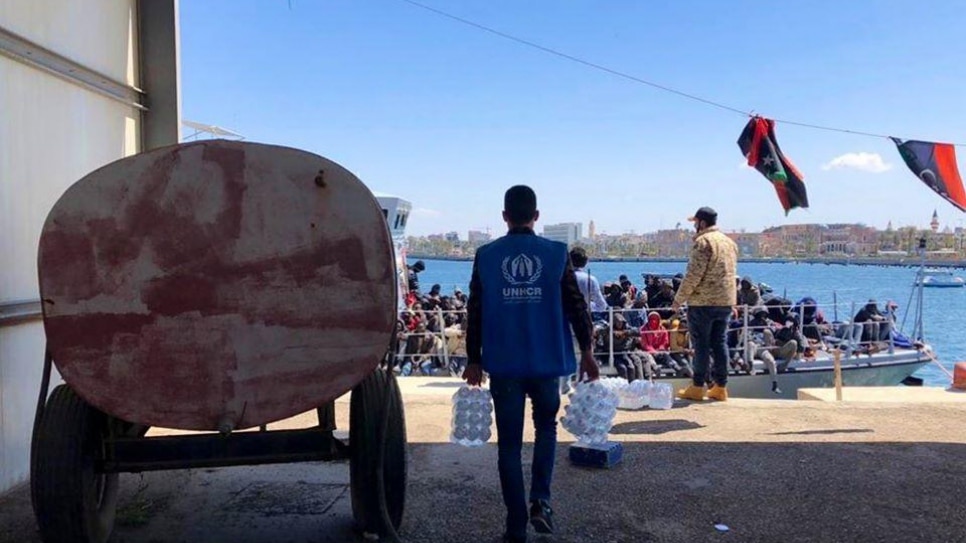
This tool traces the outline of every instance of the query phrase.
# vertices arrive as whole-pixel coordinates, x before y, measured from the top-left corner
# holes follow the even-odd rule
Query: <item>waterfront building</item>
[[[545,225],[543,228],[543,237],[559,242],[566,243],[569,247],[582,238],[582,223],[558,223],[560,224]]]
[[[820,254],[834,255],[838,254],[855,255],[867,255],[876,253],[878,234],[877,229],[860,224],[829,224],[821,233]]]
[[[761,233],[756,233],[738,232],[736,233],[727,233],[728,237],[734,241],[738,248],[740,257],[749,258],[757,258],[760,254]]]
[[[470,244],[479,244],[488,242],[491,240],[491,236],[489,232],[485,232],[478,230],[470,230],[468,233],[468,240]]]

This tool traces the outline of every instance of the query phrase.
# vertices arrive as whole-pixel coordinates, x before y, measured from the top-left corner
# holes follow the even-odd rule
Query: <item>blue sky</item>
[[[542,223],[595,220],[598,232],[617,233],[675,227],[701,205],[715,206],[723,229],[755,231],[768,226],[802,222],[862,222],[882,228],[888,223],[926,227],[935,208],[944,226],[966,226],[966,217],[928,189],[907,170],[889,140],[801,128],[779,122],[775,130],[784,151],[804,174],[812,208],[784,214],[769,183],[757,173],[744,167],[735,141],[748,118],[619,78],[482,32],[397,0],[180,0],[183,118],[230,128],[255,141],[287,145],[318,153],[349,168],[373,190],[397,194],[414,202],[409,232],[419,234],[488,227],[501,232],[502,193],[511,184],[526,183],[537,191]],[[419,0],[427,5],[618,71],[768,117],[926,140],[966,143],[966,41],[962,38],[966,7],[958,1],[761,1]],[[959,147],[960,167],[966,174],[966,147]]]

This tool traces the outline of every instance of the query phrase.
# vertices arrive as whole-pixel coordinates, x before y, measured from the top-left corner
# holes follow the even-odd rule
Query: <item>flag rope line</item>
[[[567,60],[641,84],[661,90],[745,116],[753,116],[750,112],[739,109],[640,78],[633,75],[586,60],[495,29],[418,2],[414,0],[401,0],[401,1],[450,19],[492,34]]]
[[[569,61],[631,81],[737,114],[749,117],[757,116],[753,112],[743,110],[721,103],[663,85],[581,58],[493,28],[422,3],[415,0],[400,0],[400,1],[468,26]],[[870,137],[888,139],[892,136],[868,132],[779,119],[772,119],[779,123],[814,129]],[[949,143],[957,147],[966,147],[966,143]]]

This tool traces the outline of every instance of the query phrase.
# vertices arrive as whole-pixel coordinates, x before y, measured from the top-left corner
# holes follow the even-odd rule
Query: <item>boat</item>
[[[792,361],[784,371],[777,374],[778,392],[772,392],[772,378],[762,363],[756,360],[752,372],[730,372],[727,391],[731,397],[757,399],[796,399],[799,388],[834,388],[834,358],[829,352],[818,352],[814,359]],[[907,378],[930,362],[931,348],[925,345],[921,350],[896,348],[891,353],[887,350],[869,355],[854,355],[848,358],[843,355],[841,361],[843,386],[900,386]],[[675,391],[687,387],[692,381],[688,378],[661,376],[654,381],[670,383]],[[606,365],[601,368],[605,374],[617,374]]]
[[[920,283],[923,287],[940,288],[956,288],[966,286],[966,281],[961,277],[955,275],[951,270],[943,269],[925,269],[917,274],[915,285],[919,287]]]
[[[891,318],[892,331],[887,341],[861,342],[856,334],[861,331],[860,325],[849,322],[831,322],[835,333],[824,337],[821,349],[812,344],[811,356],[793,359],[773,376],[761,360],[753,360],[751,367],[737,370],[731,365],[729,370],[728,391],[731,397],[761,399],[797,399],[798,389],[835,387],[835,357],[837,351],[844,386],[898,386],[913,381],[910,377],[917,371],[938,358],[923,338],[922,313],[922,290],[926,283],[917,283],[912,292],[920,294],[906,316],[913,317],[913,327],[909,336],[904,335],[893,314]],[[690,378],[675,375],[671,370],[661,367],[661,374],[654,377],[656,382],[667,382],[676,390],[686,388],[691,382]],[[614,353],[598,351],[596,354],[603,374],[617,375],[612,362]],[[748,337],[751,330],[747,321],[739,328],[741,338]],[[740,344],[731,350],[731,354],[741,353],[744,346]],[[747,351],[739,356],[744,360],[754,359]],[[834,304],[817,304],[826,310]],[[777,382],[778,390],[773,390],[773,380]],[[604,331],[611,328],[602,322]],[[921,267],[918,276],[925,276]],[[793,307],[786,307],[794,315]],[[612,323],[614,318],[609,315],[608,320]],[[612,341],[603,344],[614,345]]]
[[[409,292],[408,269],[406,258],[407,247],[405,230],[412,207],[411,202],[395,195],[377,192],[372,193],[382,209],[393,243],[398,288],[397,289],[397,306],[400,311],[406,308],[405,300]]]

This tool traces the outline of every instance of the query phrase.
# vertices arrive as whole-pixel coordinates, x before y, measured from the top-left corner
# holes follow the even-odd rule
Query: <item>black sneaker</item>
[[[527,543],[527,539],[526,535],[520,536],[515,536],[505,533],[502,539],[502,543]]]
[[[535,531],[541,534],[553,534],[553,512],[548,503],[544,499],[532,502],[530,513],[530,524],[534,527]]]

